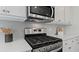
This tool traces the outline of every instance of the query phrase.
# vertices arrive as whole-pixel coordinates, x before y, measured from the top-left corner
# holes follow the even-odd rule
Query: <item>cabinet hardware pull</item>
[[[72,42],[74,42],[73,40]]]
[[[67,43],[64,44],[67,45]]]
[[[58,21],[59,22],[61,22],[60,18]]]
[[[77,39],[76,39],[77,41],[79,40]]]
[[[6,12],[5,8],[4,10],[3,8],[3,12]]]
[[[71,49],[71,47],[68,47],[68,49]]]
[[[79,45],[79,42],[78,43]]]
[[[10,13],[10,11],[6,11],[9,13]]]

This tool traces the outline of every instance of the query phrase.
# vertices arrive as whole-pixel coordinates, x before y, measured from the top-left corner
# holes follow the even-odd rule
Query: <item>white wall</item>
[[[79,6],[75,6],[71,8],[71,13],[72,11],[71,16],[71,20],[72,26],[69,26],[65,28],[67,30],[65,30],[67,35],[79,35]]]

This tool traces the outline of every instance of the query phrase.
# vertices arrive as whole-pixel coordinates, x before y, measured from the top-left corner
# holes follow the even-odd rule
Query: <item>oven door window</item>
[[[41,15],[44,16],[51,17],[52,13],[53,12],[51,7],[49,6],[30,6],[30,12],[33,14]]]

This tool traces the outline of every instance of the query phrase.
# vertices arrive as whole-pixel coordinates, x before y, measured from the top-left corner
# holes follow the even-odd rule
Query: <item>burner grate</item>
[[[59,42],[63,41],[62,40],[58,38],[52,37],[45,35],[42,34],[41,36],[41,34],[39,35],[34,34],[36,35],[31,34],[33,35],[29,34],[31,35],[25,35],[25,40],[33,47],[31,48],[35,48],[33,49],[37,48],[49,45]]]

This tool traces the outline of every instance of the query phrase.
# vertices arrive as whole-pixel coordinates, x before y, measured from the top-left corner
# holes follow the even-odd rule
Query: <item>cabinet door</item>
[[[56,22],[60,22],[60,23],[64,22],[64,11],[65,13],[64,8],[65,10],[64,6],[56,6],[55,9],[55,20]]]
[[[26,7],[24,6],[6,6],[7,10],[7,15],[11,15],[15,16],[26,17]]]
[[[70,23],[71,21],[70,22],[71,18],[71,7],[67,6],[65,6],[65,11],[64,18],[66,23]]]

